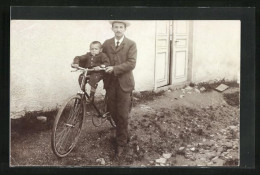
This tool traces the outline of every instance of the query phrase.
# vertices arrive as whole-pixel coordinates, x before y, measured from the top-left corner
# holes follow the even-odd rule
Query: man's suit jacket
[[[115,43],[114,38],[109,39],[104,42],[103,47],[103,52],[106,53],[109,58],[110,62],[110,66],[114,66],[114,73],[113,73],[117,78],[118,76],[120,86],[124,92],[132,92],[130,91],[134,90],[135,84],[134,78],[132,70],[135,68],[136,64],[137,54],[137,50],[135,42],[125,37],[124,38],[122,42],[118,48],[115,47]],[[106,89],[108,88],[111,81],[112,76],[108,75],[104,80],[104,88]]]

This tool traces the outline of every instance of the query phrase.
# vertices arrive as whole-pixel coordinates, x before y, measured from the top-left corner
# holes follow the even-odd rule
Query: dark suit
[[[135,87],[135,83],[132,70],[135,68],[137,55],[137,50],[135,42],[125,37],[124,39],[118,48],[115,47],[115,43],[113,38],[106,40],[103,45],[103,52],[106,53],[109,58],[110,62],[110,66],[113,66],[114,70],[113,74],[108,74],[104,80],[104,88],[106,89],[108,100],[108,109],[116,123],[117,127],[116,131],[117,139],[117,144],[120,146],[124,146],[129,138],[128,129],[128,124],[129,108],[131,104],[131,94]]]

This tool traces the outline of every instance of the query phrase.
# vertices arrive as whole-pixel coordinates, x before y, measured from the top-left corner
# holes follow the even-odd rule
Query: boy
[[[90,52],[88,52],[84,55],[75,57],[71,66],[73,67],[77,67],[79,66],[85,68],[93,68],[97,70],[101,67],[105,67],[109,65],[109,58],[105,55],[107,54],[102,53],[102,46],[100,42],[98,41],[93,41],[90,45]],[[86,102],[93,102],[94,100],[94,96],[96,91],[97,85],[98,87],[98,82],[102,79],[103,75],[101,72],[90,72],[90,78],[88,82],[88,83],[90,86],[90,99]],[[81,83],[83,74],[82,76],[82,73],[79,78],[79,83]]]

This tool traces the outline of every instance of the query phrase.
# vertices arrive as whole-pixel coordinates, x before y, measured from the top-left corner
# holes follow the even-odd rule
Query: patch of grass
[[[207,82],[202,82],[197,84],[197,85],[199,88],[204,87],[206,90],[203,92],[209,92],[213,90],[221,84],[224,84],[230,87],[239,87],[239,84],[235,81],[227,81],[224,79],[220,80],[219,80]]]
[[[155,99],[155,97],[156,97],[162,96],[165,92],[166,91],[153,92],[155,91],[142,91],[140,92],[134,92],[133,95],[133,107],[134,107],[139,103],[141,103],[147,101],[151,101]]]
[[[236,107],[238,107],[240,102],[239,97],[239,92],[237,91],[233,93],[227,93],[223,94],[224,100],[230,105]]]
[[[11,119],[11,130],[12,132],[16,132],[20,134],[25,134],[31,132],[46,130],[48,130],[52,128],[52,125],[55,117],[58,111],[58,108],[48,111],[32,111],[26,112],[24,117],[17,119]],[[42,121],[37,120],[37,116],[43,116],[47,117],[47,121],[44,123],[40,122]]]

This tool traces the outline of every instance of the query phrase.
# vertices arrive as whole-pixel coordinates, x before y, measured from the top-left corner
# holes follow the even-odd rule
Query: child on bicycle
[[[103,54],[102,51],[102,46],[100,42],[98,41],[93,41],[90,45],[90,52],[88,52],[84,55],[75,57],[71,66],[74,67],[92,68],[95,70],[99,70],[100,67],[106,67],[110,65],[109,59],[104,52]],[[88,83],[88,84],[90,87],[90,97],[88,101],[88,102],[92,102],[94,101],[94,97],[98,84],[98,83],[103,77],[103,73],[94,71],[89,73],[90,77]],[[81,83],[83,75],[82,73],[79,77],[79,82],[81,85]]]

